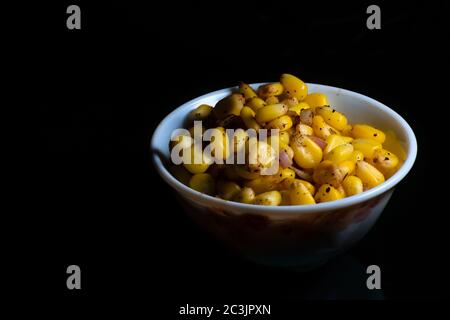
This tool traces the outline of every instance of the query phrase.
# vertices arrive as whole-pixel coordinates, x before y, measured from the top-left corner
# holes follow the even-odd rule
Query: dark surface
[[[35,208],[19,222],[20,252],[14,254],[22,267],[38,260],[42,276],[37,280],[53,298],[64,297],[66,303],[98,303],[102,300],[138,303],[156,293],[160,300],[156,305],[169,305],[171,314],[180,305],[188,303],[246,303],[250,301],[281,302],[292,307],[304,298],[413,299],[448,298],[448,240],[447,209],[441,209],[446,193],[446,178],[442,145],[447,129],[448,89],[448,52],[443,43],[449,41],[445,18],[448,7],[444,2],[404,3],[397,6],[382,4],[382,30],[370,31],[365,27],[367,3],[306,6],[302,1],[291,3],[278,1],[275,6],[250,4],[234,6],[227,2],[215,8],[210,4],[164,4],[160,7],[121,3],[95,6],[82,1],[82,31],[68,31],[65,27],[65,3],[49,8],[40,29],[31,31],[28,44],[34,49],[26,61],[28,97],[39,117],[34,120],[37,130],[32,146],[27,187],[31,194],[27,200]],[[184,102],[207,92],[234,85],[237,81],[256,82],[276,80],[283,71],[296,74],[306,81],[336,86],[366,94],[392,107],[409,122],[418,139],[419,153],[414,169],[399,185],[383,214],[368,236],[349,252],[323,268],[306,275],[262,268],[243,262],[198,230],[181,211],[172,191],[157,175],[150,163],[148,143],[153,130],[165,115]],[[363,289],[366,266],[378,264],[382,271],[382,292],[373,293]],[[65,288],[65,268],[72,263],[80,265],[83,275],[81,292],[71,292]]]

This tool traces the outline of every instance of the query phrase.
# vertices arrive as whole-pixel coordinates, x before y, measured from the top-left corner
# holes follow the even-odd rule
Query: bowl
[[[188,113],[202,103],[212,105],[237,89],[228,88],[205,94],[178,107],[162,120],[154,132],[151,142],[152,160],[157,171],[165,182],[171,186],[185,210],[201,227],[247,259],[260,264],[306,270],[316,267],[349,248],[363,238],[376,222],[392,195],[395,187],[409,172],[416,158],[417,146],[415,135],[406,121],[397,113],[385,105],[367,96],[337,87],[308,83],[309,92],[324,92],[328,97],[330,104],[346,115],[350,123],[369,123],[383,130],[390,129],[394,131],[407,152],[406,160],[398,171],[383,183],[363,193],[335,201],[309,205],[284,206],[274,207],[237,203],[216,198],[196,191],[178,181],[168,170],[170,156],[169,143],[172,131],[178,128],[182,128]],[[264,83],[251,84],[254,89]]]

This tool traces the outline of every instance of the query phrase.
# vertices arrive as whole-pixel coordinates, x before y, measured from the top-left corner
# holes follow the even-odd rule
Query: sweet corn
[[[232,199],[241,191],[241,187],[235,182],[229,181],[218,181],[217,186],[218,196],[223,199],[227,200],[231,200]]]
[[[289,129],[292,127],[293,123],[291,117],[287,115],[284,115],[273,120],[266,124],[265,128],[268,129],[279,129],[280,131],[284,131]]]
[[[324,121],[323,117],[319,115],[315,115],[317,116],[314,116],[312,121],[312,125],[314,132],[315,135],[322,139],[326,140],[326,138],[330,135],[335,134],[339,134],[339,132]]]
[[[329,105],[328,100],[326,95],[321,93],[311,93],[306,96],[304,100],[311,108],[321,107],[322,106]]]
[[[267,105],[276,104],[280,102],[278,98],[279,97],[273,96],[269,96],[271,97],[268,97],[265,101]]]
[[[301,183],[296,183],[298,184],[293,184],[291,188],[288,189],[289,193],[289,202],[293,205],[298,205],[315,204],[315,200],[310,191]]]
[[[340,163],[338,165],[339,170],[341,171],[344,176],[344,177],[350,175],[354,172],[356,161],[348,160],[344,161],[343,161]]]
[[[278,191],[280,192],[282,200],[281,201],[280,206],[286,206],[291,205],[290,200],[290,194],[289,196],[290,191],[288,190],[282,190]]]
[[[352,154],[352,155],[349,160],[353,161],[355,164],[357,160],[358,161],[364,160],[364,155],[361,151],[357,150],[354,150]]]
[[[189,182],[189,187],[200,192],[210,195],[214,195],[215,191],[215,183],[213,178],[210,174],[206,173],[200,173],[198,174],[194,174],[191,178]]]
[[[266,99],[272,96],[277,96],[283,93],[284,89],[282,84],[278,82],[274,82],[276,83],[272,83],[260,86],[257,91],[258,96],[263,99]]]
[[[246,100],[254,98],[258,97],[257,96],[256,92],[247,84],[243,82],[240,82],[239,85],[239,92],[243,95]]]
[[[279,132],[279,145],[280,149],[285,148],[287,146],[289,146],[290,137],[288,132],[286,131],[283,131]]]
[[[328,106],[323,106],[315,108],[315,110],[316,114],[321,115],[325,122],[334,128],[338,130],[344,130],[347,125],[347,119],[343,114]]]
[[[309,136],[310,135],[312,136],[314,133],[313,128],[305,124],[299,123],[296,128],[297,132],[298,132],[303,135]]]
[[[235,93],[228,96],[219,101],[215,106],[212,111],[217,119],[223,119],[230,115],[234,115],[239,116],[240,112],[244,105],[245,100],[242,94]]]
[[[312,195],[316,194],[315,193],[315,189],[314,185],[309,182],[305,180],[300,179],[286,178],[281,183],[281,187],[284,189],[289,189],[293,188],[298,184],[303,184],[311,194]]]
[[[185,155],[183,152],[183,165],[190,173],[195,174],[204,173],[209,167],[212,162],[212,160],[204,153],[202,149],[195,146],[195,144],[188,149],[186,149],[187,153]]]
[[[213,109],[212,106],[210,106],[206,104],[202,104],[195,109],[190,112],[189,119],[192,121],[202,121],[208,118],[210,114]]]
[[[351,157],[354,150],[353,146],[349,143],[345,143],[338,146],[334,148],[328,153],[324,156],[324,160],[329,160],[337,164],[344,161],[349,159]]]
[[[338,187],[344,178],[344,175],[336,164],[328,160],[324,160],[316,167],[313,174],[313,181],[319,185],[326,184],[330,184],[334,186],[334,187]]]
[[[386,176],[391,176],[392,174],[396,169],[399,163],[399,160],[397,156],[393,153],[387,150],[383,149],[380,149],[375,152],[374,158],[369,160],[369,162],[373,165],[381,172]]]
[[[230,155],[229,144],[229,139],[223,127],[212,128],[212,133],[209,147],[211,151],[211,155],[217,159],[221,159],[222,160],[226,159]]]
[[[332,201],[342,199],[343,197],[342,193],[330,184],[323,184],[318,190],[314,198],[317,203]]]
[[[278,189],[281,182],[285,179],[292,179],[296,176],[293,170],[288,168],[280,169],[277,174],[269,176],[269,175],[265,176],[261,176],[255,179],[248,181],[244,182],[244,186],[247,187],[252,188],[255,192],[257,194]]]
[[[341,132],[342,135],[348,137],[352,137],[352,134],[351,129],[352,131],[352,126],[348,124],[347,124]]]
[[[236,174],[241,178],[249,180],[252,180],[257,178],[261,176],[260,175],[259,172],[255,171],[256,172],[251,172],[247,166],[243,165],[235,165],[233,168]]]
[[[288,109],[286,105],[279,103],[281,104],[278,104],[268,105],[261,108],[256,111],[256,120],[259,124],[263,124],[273,120],[287,113]]]
[[[307,103],[303,102],[301,102],[295,105],[289,106],[288,113],[288,115],[293,116],[300,116],[301,111],[306,109],[310,109],[310,107]]]
[[[290,108],[294,106],[297,106],[299,103],[298,99],[295,97],[291,97],[287,96],[289,97],[284,98],[281,102],[286,105],[287,105],[289,109]]]
[[[247,103],[248,106],[255,111],[256,111],[261,108],[265,106],[266,106],[266,104],[264,100],[258,97],[254,97],[256,98],[251,98]]]
[[[383,147],[388,150],[389,150],[397,155],[400,161],[404,161],[406,158],[406,153],[403,147],[397,137],[395,133],[391,130],[387,130],[385,134],[385,142],[383,143]]]
[[[306,97],[308,93],[308,89],[306,84],[303,81],[296,77],[290,74],[282,74],[280,78],[281,83],[285,89],[286,94],[291,97],[294,97],[298,99],[298,101],[302,101]]]
[[[354,139],[350,137],[345,137],[340,135],[334,134],[327,136],[326,141],[327,144],[324,150],[325,155],[326,154],[328,153],[336,147],[344,144],[349,143]]]
[[[369,125],[363,124],[354,124],[351,131],[354,138],[357,139],[368,139],[373,140],[381,144],[384,143],[385,139],[385,135],[382,131],[375,128]]]
[[[235,196],[233,200],[237,202],[249,204],[251,204],[253,203],[255,199],[255,195],[254,191],[251,188],[245,187],[243,188],[242,188],[240,192]]]
[[[238,153],[239,152],[246,147],[246,143],[248,139],[248,136],[247,131],[246,131],[242,129],[239,129],[235,130],[233,135],[232,137],[233,145],[233,149],[234,153]]]
[[[245,125],[248,129],[252,129],[259,132],[260,126],[255,119],[255,112],[250,107],[244,106],[241,110],[240,115]]]
[[[359,178],[355,176],[348,176],[343,180],[342,185],[346,194],[346,196],[350,196],[358,194],[362,192],[363,192],[363,184],[360,178]]]
[[[356,164],[355,175],[360,178],[363,183],[364,187],[368,189],[372,188],[380,184],[385,181],[385,179],[382,173],[372,165],[365,161],[357,161]]]
[[[381,148],[381,144],[373,140],[369,139],[355,139],[351,142],[355,150],[360,151],[361,151],[364,156],[364,158],[371,159],[374,157],[376,150],[382,149]]]
[[[256,196],[254,200],[254,203],[258,205],[275,206],[281,205],[280,204],[282,199],[279,191],[273,190],[275,191],[270,191],[262,193]]]
[[[302,168],[313,168],[317,167],[322,159],[322,149],[315,143],[309,138],[300,134],[295,134],[290,141],[290,145],[294,152],[294,160],[296,164]]]

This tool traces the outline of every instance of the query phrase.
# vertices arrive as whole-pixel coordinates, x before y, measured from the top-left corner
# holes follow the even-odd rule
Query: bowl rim
[[[206,98],[230,92],[237,89],[237,86],[222,89],[210,92],[190,100],[170,112],[159,124],[154,131],[150,143],[151,159],[159,174],[168,184],[178,192],[180,190],[188,194],[190,198],[202,203],[211,205],[211,207],[227,207],[232,210],[236,210],[257,213],[289,212],[294,213],[309,213],[339,209],[365,202],[378,196],[388,191],[397,185],[408,173],[411,169],[415,161],[417,154],[417,141],[414,132],[406,121],[396,112],[382,103],[374,99],[359,93],[342,88],[319,84],[311,83],[307,83],[308,86],[316,86],[327,89],[336,90],[341,94],[345,94],[359,98],[368,102],[374,107],[381,109],[402,126],[406,133],[408,149],[405,161],[402,166],[395,174],[379,185],[371,189],[356,195],[333,201],[315,204],[301,205],[277,206],[269,206],[239,203],[214,197],[197,191],[185,185],[176,179],[165,166],[157,152],[153,151],[156,147],[156,142],[164,126],[179,110]],[[253,87],[268,83],[267,82],[249,84]]]

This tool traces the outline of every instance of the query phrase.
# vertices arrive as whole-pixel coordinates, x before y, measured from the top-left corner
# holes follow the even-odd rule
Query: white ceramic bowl
[[[413,131],[404,119],[394,111],[378,101],[358,93],[334,87],[308,83],[309,92],[321,92],[327,95],[331,106],[344,113],[351,123],[369,123],[381,129],[392,129],[404,146],[407,154],[406,160],[402,166],[394,175],[378,186],[360,194],[335,201],[309,205],[271,207],[238,203],[215,198],[198,192],[186,186],[173,177],[167,167],[170,158],[169,143],[172,131],[183,126],[187,114],[202,103],[212,105],[237,88],[229,88],[209,93],[194,99],[180,106],[165,117],[156,129],[151,140],[152,158],[156,169],[163,179],[173,188],[188,214],[205,229],[250,260],[264,264],[308,269],[321,264],[360,240],[373,226],[389,200],[395,187],[406,175],[412,167],[417,154],[417,143]],[[254,89],[261,84],[253,84]]]

